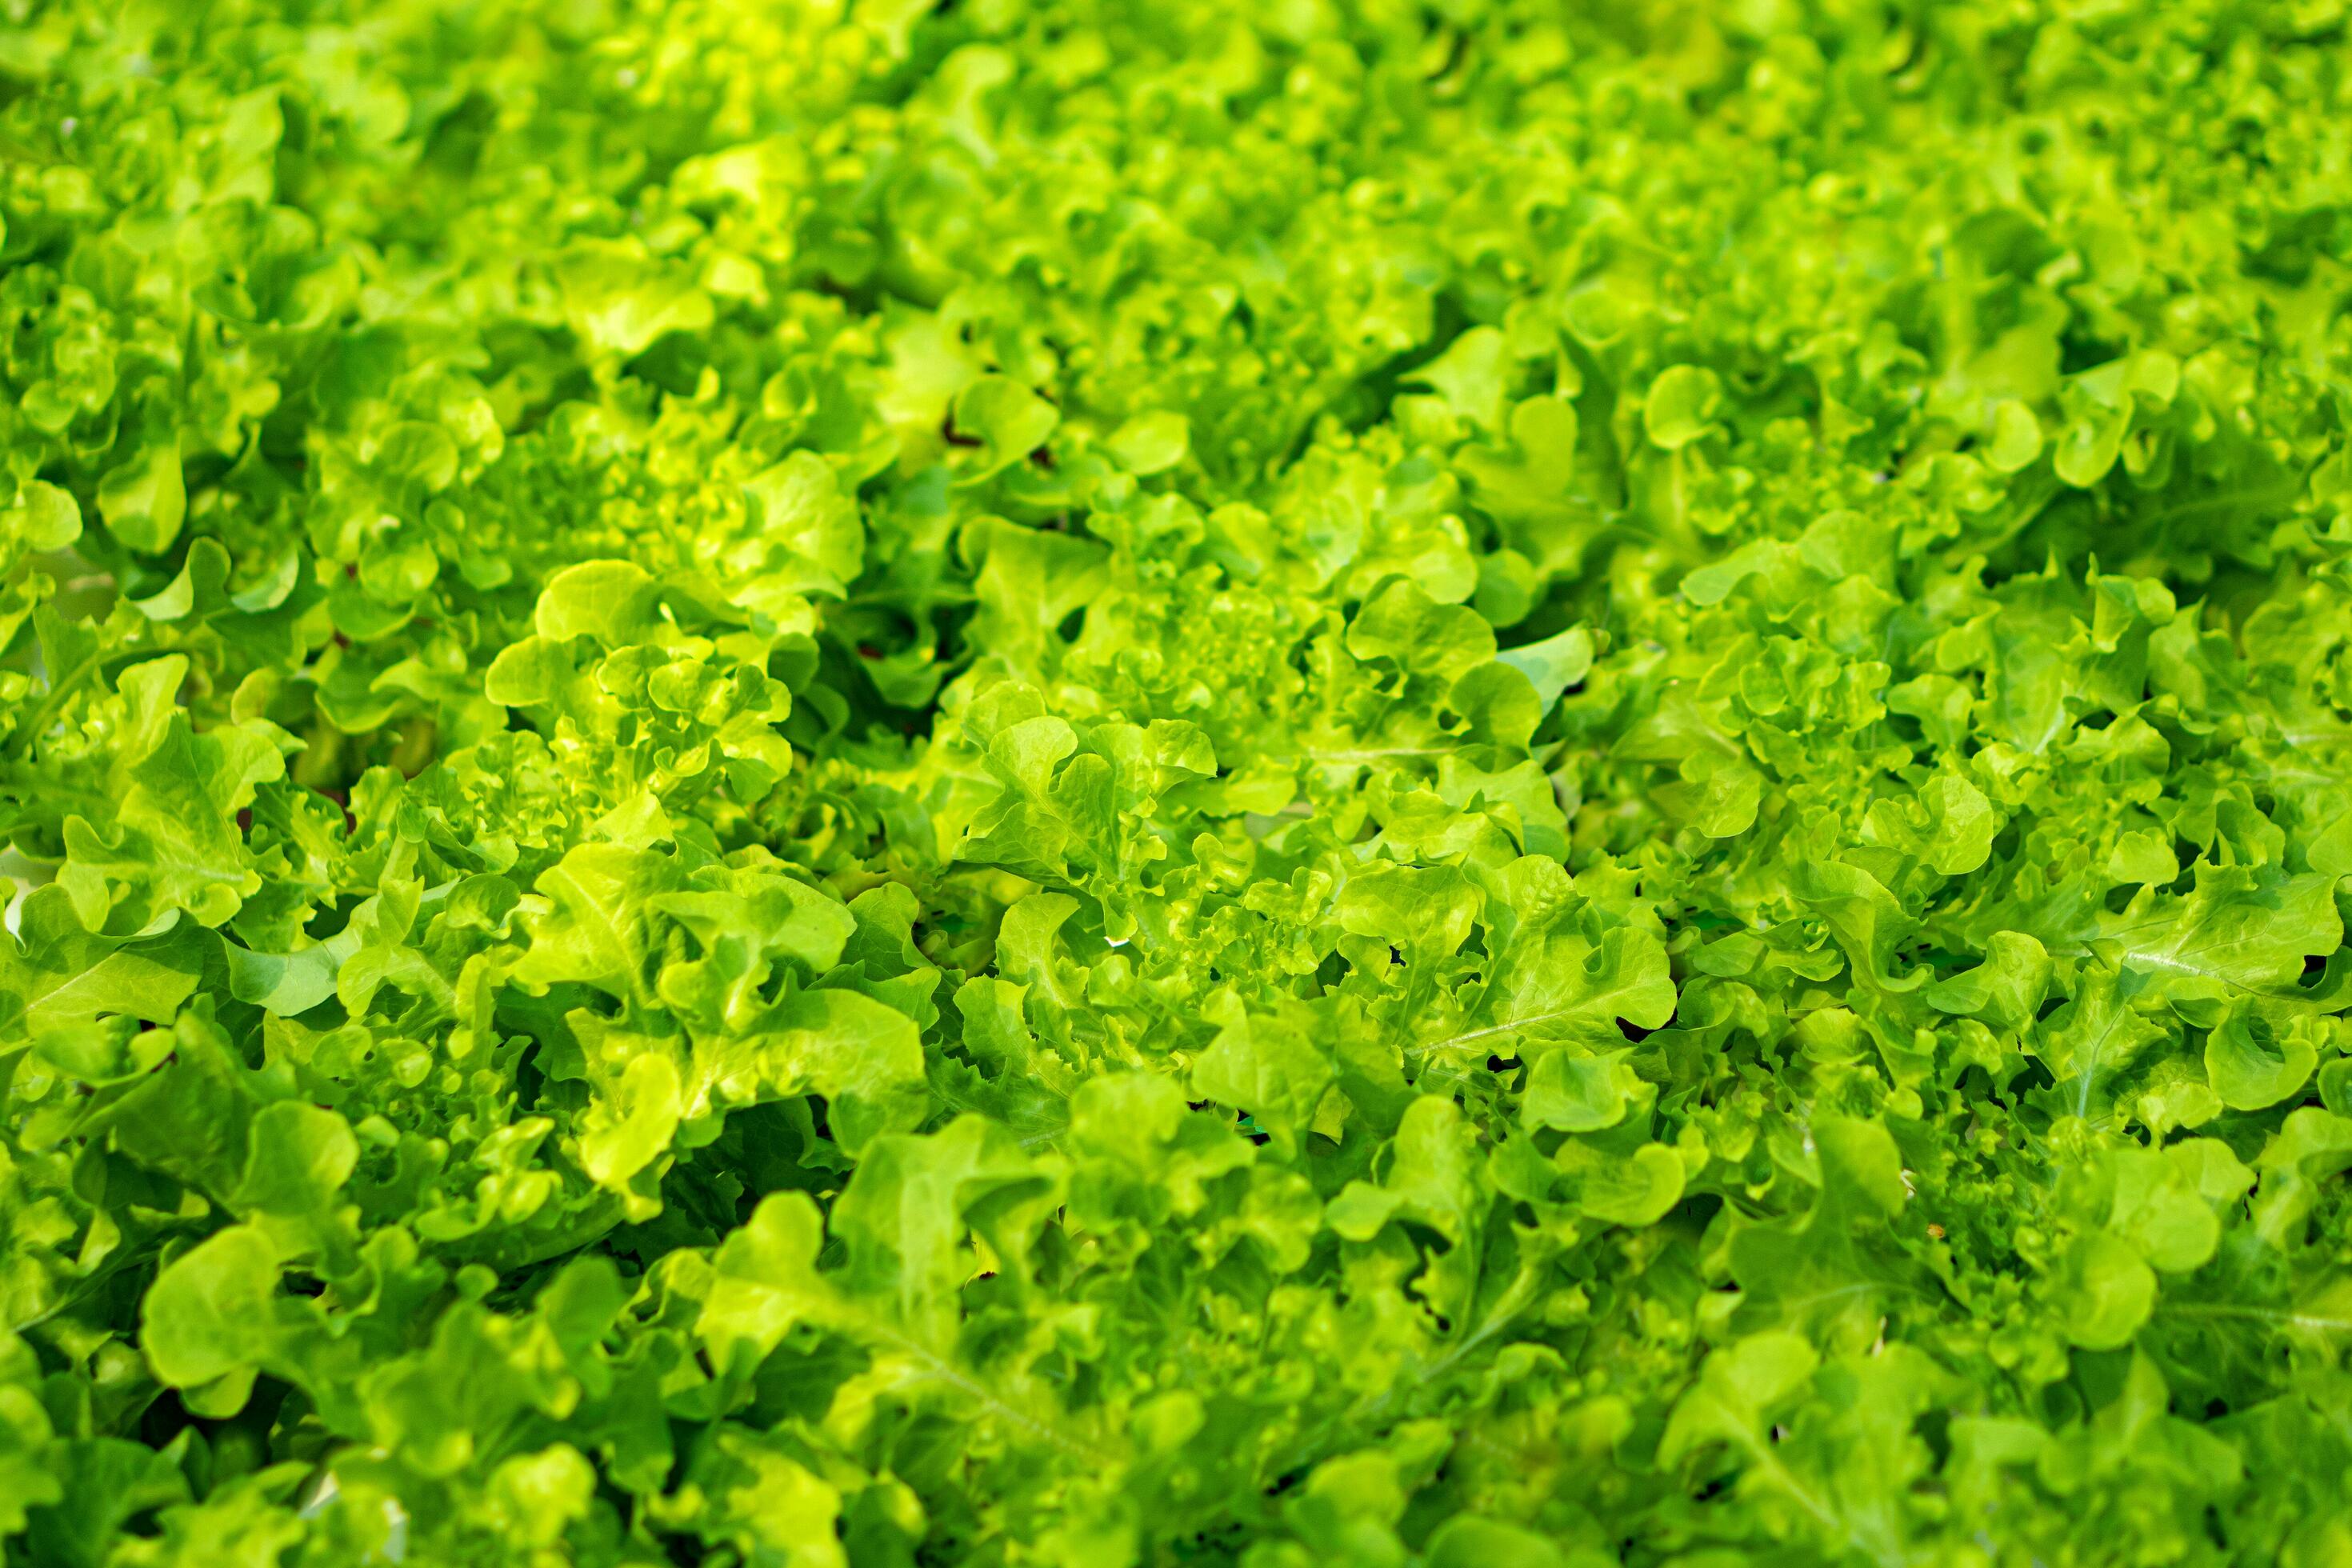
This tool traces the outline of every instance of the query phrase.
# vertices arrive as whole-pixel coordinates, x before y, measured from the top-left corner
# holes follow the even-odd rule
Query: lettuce
[[[2352,481],[2343,7],[2330,0],[1210,4],[1208,0],[16,2],[0,28],[0,817],[16,889],[0,947],[0,1564],[66,1568],[699,1563],[810,1568],[2336,1562],[2352,1451]]]

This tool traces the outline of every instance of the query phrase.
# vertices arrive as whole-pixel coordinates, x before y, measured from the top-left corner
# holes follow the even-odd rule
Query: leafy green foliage
[[[532,1564],[1337,1568],[2339,1563],[2352,1448],[2352,346],[2346,10],[2334,0],[1211,4],[1204,0],[13,0],[0,16],[0,814],[17,889],[0,949],[0,1563],[26,1568]]]

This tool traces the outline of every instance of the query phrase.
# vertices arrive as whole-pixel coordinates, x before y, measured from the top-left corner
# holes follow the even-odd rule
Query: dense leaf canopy
[[[0,822],[18,889],[0,946],[0,1564],[21,1568],[746,1564],[746,1568],[1516,1568],[2289,1563],[2352,1562],[2352,34],[2337,0],[0,0]]]

